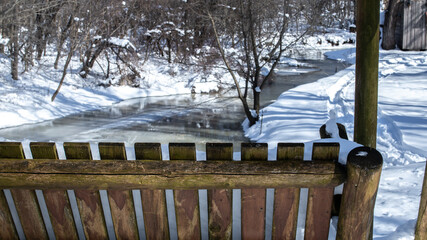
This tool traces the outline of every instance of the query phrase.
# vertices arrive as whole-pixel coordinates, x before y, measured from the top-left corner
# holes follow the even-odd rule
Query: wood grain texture
[[[260,188],[256,189],[241,189],[241,215],[242,235],[242,239],[264,239],[265,235],[265,214],[266,192],[265,188]],[[268,145],[264,143],[242,143],[241,148],[241,161],[267,161],[268,157]]]
[[[266,143],[242,143],[241,146],[241,160],[244,161],[267,161],[268,157],[268,144]]]
[[[161,144],[159,143],[135,143],[134,145],[136,160],[156,160],[161,161],[162,159],[162,155]]]
[[[233,161],[233,144],[231,143],[206,143],[206,159],[209,160],[229,161]]]
[[[403,7],[404,11],[403,15],[403,27],[402,25],[403,34],[402,39],[403,37],[402,44],[402,48],[403,50],[407,50],[409,46],[407,45],[409,45],[410,31],[410,27],[408,27],[409,20],[406,12],[411,9],[409,7],[407,4],[404,4]]]
[[[290,161],[288,160],[302,161],[304,156],[304,144],[302,143],[278,143],[277,150],[277,161]]]
[[[74,191],[76,198],[77,205],[79,210],[80,216],[82,223],[84,232],[87,239],[107,239],[108,235],[101,203],[100,195],[98,190],[90,190],[76,189]],[[67,160],[79,159],[83,159],[92,160],[92,156],[89,143],[64,142],[64,149]]]
[[[179,239],[201,239],[200,224],[199,202],[198,197],[198,190],[174,190],[174,197],[176,216],[177,230]],[[170,143],[169,145],[170,161],[178,160],[191,161],[196,161],[195,143]]]
[[[13,198],[18,215],[20,219],[24,234],[27,239],[46,239],[48,238],[46,230],[41,213],[38,203],[36,195],[34,190],[14,189],[10,189]],[[21,143],[15,142],[0,142],[0,158],[11,159],[24,159],[25,157]]]
[[[288,161],[284,162],[268,161],[136,161],[116,161],[112,160],[96,161],[86,161],[72,160],[62,161],[40,160],[18,160],[0,159],[0,188],[73,189],[137,189],[141,188],[154,189],[195,189],[199,188],[212,189],[224,188],[229,189],[235,188],[294,187],[334,187],[344,182],[346,176],[344,168],[337,163],[316,161]]]
[[[365,147],[359,147],[354,149],[348,154],[347,165],[348,179],[344,186],[341,205],[338,222],[337,235],[337,240],[355,239],[359,239],[363,240],[368,239],[372,239],[372,230],[374,215],[374,208],[379,184],[383,161],[381,154],[376,149]]]
[[[56,238],[61,239],[78,239],[78,236],[68,196],[66,190],[44,190],[43,193],[50,218],[52,225]],[[58,156],[55,143],[47,142],[30,142],[30,148],[34,159],[52,159],[52,161],[57,160]]]
[[[380,31],[379,22],[380,2],[369,0],[358,0],[357,5],[357,14],[356,57],[355,82],[354,121],[354,141],[365,146],[376,147],[378,96],[378,74],[379,52],[379,35]]]
[[[132,193],[130,190],[108,190],[108,195],[113,222],[114,228],[117,239],[138,239],[138,232],[134,207]],[[99,151],[101,160],[122,160],[126,161],[127,158],[126,155],[125,147],[123,143],[99,143]]]
[[[141,192],[142,204],[144,220],[146,239],[169,239],[169,233],[167,211],[165,195],[164,190],[154,190],[142,189]]]
[[[308,197],[305,231],[305,240],[315,240],[328,239],[330,221],[334,189],[335,188],[309,188]],[[339,144],[335,143],[313,143],[312,161],[329,162],[337,161],[339,156]]]
[[[295,239],[297,226],[298,212],[300,193],[300,188],[275,188],[274,210],[273,215],[272,238],[275,239]],[[277,150],[277,161],[289,161],[291,160],[302,161],[304,156],[304,144],[300,143],[279,143]]]
[[[141,189],[141,196],[144,220],[146,239],[169,239],[169,233],[167,211],[165,194],[164,190],[157,190]],[[135,151],[136,160],[149,160],[162,161],[162,157],[161,146],[159,143],[135,143],[134,147]]]
[[[425,50],[427,46],[426,45],[426,15],[425,17],[426,9],[426,4],[424,0],[414,0],[409,2],[404,2],[404,17],[405,21],[404,28],[404,33],[405,31],[404,37],[406,40],[404,46],[403,44],[403,49],[408,50]]]
[[[308,194],[308,198],[306,224],[305,234],[304,236],[306,240],[328,239],[330,221],[331,215],[331,211],[333,195],[333,188],[310,188]]]
[[[424,174],[424,178],[423,183],[419,209],[416,227],[415,236],[415,240],[418,240],[427,239],[427,163],[426,165],[426,170]]]
[[[9,209],[6,199],[5,195],[2,189],[0,189],[0,239],[19,239],[16,229],[14,225],[10,210]]]
[[[3,189],[0,189],[0,239],[18,239],[17,231],[16,230],[6,199]],[[15,147],[10,148],[10,151],[17,151],[18,154],[14,153],[9,153],[9,147],[3,143],[0,143],[0,155],[3,157],[11,156],[14,157],[18,155],[23,155],[22,150],[21,144],[19,143],[12,143],[10,144],[17,146]]]
[[[212,190],[208,190],[208,213],[209,239],[231,239],[232,235],[232,189],[214,189]],[[207,161],[214,160],[229,161],[233,160],[233,143],[206,143],[206,153]]]

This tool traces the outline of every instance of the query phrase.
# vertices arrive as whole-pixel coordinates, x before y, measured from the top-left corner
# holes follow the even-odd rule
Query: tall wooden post
[[[379,14],[380,0],[358,0],[357,5],[357,27],[356,50],[356,87],[355,92],[354,137],[354,141],[363,145],[374,148],[376,147],[377,117],[378,91],[378,71],[379,49]]]

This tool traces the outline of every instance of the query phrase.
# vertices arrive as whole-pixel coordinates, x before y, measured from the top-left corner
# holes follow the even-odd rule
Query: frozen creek
[[[204,159],[205,142],[232,142],[234,146],[235,158],[239,159],[240,142],[249,141],[244,135],[241,123],[245,118],[240,101],[236,96],[235,90],[220,94],[201,94],[138,98],[124,101],[109,107],[94,111],[89,111],[45,122],[25,125],[10,128],[0,129],[0,136],[10,140],[25,141],[24,148],[28,154],[28,141],[54,141],[60,143],[69,141],[92,142],[126,142],[128,159],[133,159],[131,146],[136,142],[160,142],[164,150],[169,142],[196,142],[198,160]],[[281,93],[302,84],[313,82],[319,79],[333,74],[347,66],[338,62],[325,59],[299,61],[304,63],[304,67],[281,66],[277,69],[275,79],[263,91],[261,95],[261,105],[265,106],[275,101]],[[199,190],[200,211],[202,239],[207,239],[207,190]],[[106,190],[102,190],[100,193],[110,239],[114,239],[114,235],[109,208],[104,206],[109,206]],[[134,202],[136,209],[139,231],[141,239],[145,239],[139,190],[133,190]],[[240,213],[240,190],[236,189],[233,192],[233,229],[240,229],[239,217]],[[270,188],[267,192],[266,221],[266,229],[271,229],[273,192]],[[166,189],[166,196],[169,219],[174,219],[173,192]],[[48,220],[47,211],[42,207],[46,225],[49,235],[53,238],[54,234]],[[68,190],[73,212],[78,212],[73,190]],[[177,239],[175,221],[169,221],[171,239]],[[84,236],[79,218],[75,215],[79,235],[83,240]],[[233,238],[240,239],[240,231],[234,230]],[[44,201],[41,191],[36,191],[40,202]],[[61,150],[58,154],[61,159],[66,158]],[[167,152],[163,150],[165,159],[168,159]],[[94,159],[100,159],[95,152]],[[22,234],[22,230],[18,229],[18,233]]]
[[[10,128],[0,129],[0,136],[10,140],[21,141],[27,140],[32,141],[46,141],[65,142],[69,141],[98,142],[108,141],[113,142],[124,142],[133,145],[134,142],[159,142],[163,144],[171,142],[196,142],[198,150],[203,151],[205,142],[233,142],[237,152],[241,141],[249,141],[244,136],[241,124],[245,117],[240,101],[236,97],[236,90],[232,90],[222,94],[208,94],[178,95],[162,97],[150,97],[127,100],[99,110],[85,112],[45,122],[25,125]],[[301,60],[306,66],[302,67],[280,66],[276,71],[275,80],[263,89],[261,96],[261,105],[265,106],[273,102],[285,91],[302,84],[309,83],[333,74],[347,66],[342,63],[326,59],[316,59],[314,60]]]

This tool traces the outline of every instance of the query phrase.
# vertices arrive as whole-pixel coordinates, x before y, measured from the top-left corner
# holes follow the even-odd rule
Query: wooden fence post
[[[357,19],[356,54],[356,66],[355,101],[354,124],[354,141],[365,146],[375,148],[376,144],[377,122],[378,88],[378,71],[379,49],[379,14],[380,0],[357,0]]]
[[[426,171],[424,177],[423,183],[422,192],[420,203],[418,218],[415,233],[415,240],[418,240],[427,239],[427,163],[426,165]]]
[[[336,239],[341,239],[346,240],[355,239],[360,240],[369,238],[373,221],[373,213],[383,160],[381,154],[375,149],[367,147],[359,147],[352,150],[348,155],[347,168],[347,181],[344,186],[342,199],[339,216],[337,235]]]

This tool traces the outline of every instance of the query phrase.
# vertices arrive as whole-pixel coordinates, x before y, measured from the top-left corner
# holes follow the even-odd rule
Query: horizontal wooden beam
[[[249,161],[245,162],[235,161],[129,161],[104,160],[102,161],[92,160],[40,160],[0,159],[0,188],[52,189],[173,189],[260,188],[270,187],[274,188],[289,187],[332,187],[342,184],[346,178],[345,170],[340,164],[331,162],[297,161],[276,162],[272,161]]]

